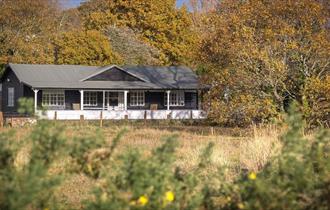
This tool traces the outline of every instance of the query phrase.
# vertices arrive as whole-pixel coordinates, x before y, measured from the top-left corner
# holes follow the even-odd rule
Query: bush
[[[61,174],[53,175],[49,174],[48,171],[52,163],[61,156],[62,147],[64,144],[64,139],[62,135],[62,128],[55,125],[49,122],[44,121],[40,121],[26,141],[31,141],[30,159],[27,163],[21,166],[15,166],[14,161],[16,157],[19,146],[30,146],[23,143],[20,145],[15,144],[15,139],[11,137],[14,136],[12,132],[8,133],[1,133],[0,138],[0,158],[1,162],[0,169],[0,209],[25,209],[29,208],[34,209],[44,209],[50,207],[55,207],[57,205],[54,201],[54,189],[60,182],[61,178]]]
[[[328,132],[324,131],[319,132],[312,140],[307,140],[303,134],[304,130],[302,116],[294,114],[292,110],[288,120],[289,128],[287,132],[282,138],[283,147],[279,155],[269,162],[263,170],[258,173],[252,172],[246,175],[243,175],[232,184],[226,192],[219,188],[218,195],[219,196],[228,198],[228,203],[222,208],[227,209],[264,209],[328,209],[330,205],[329,197],[330,193],[330,137]]]
[[[81,208],[90,210],[95,209],[113,210],[122,209],[205,209],[263,209],[328,209],[330,205],[330,134],[326,131],[321,131],[310,138],[305,137],[302,116],[295,114],[294,108],[288,118],[288,130],[281,140],[282,148],[279,154],[267,162],[264,168],[259,171],[245,172],[241,171],[239,176],[231,181],[226,180],[226,169],[209,170],[212,165],[211,157],[213,145],[208,145],[202,154],[198,165],[189,172],[175,166],[177,141],[177,136],[170,136],[164,139],[164,144],[153,151],[151,155],[145,155],[137,150],[132,149],[123,154],[116,155],[115,150],[125,130],[121,131],[113,141],[108,145],[101,131],[87,135],[83,133],[78,137],[71,139],[64,135],[64,128],[53,122],[39,120],[25,142],[19,142],[13,139],[13,131],[0,133],[0,209],[68,209],[72,206],[63,206],[56,196],[55,190],[67,176],[75,174],[84,174],[96,183],[92,195]],[[14,163],[21,148],[29,148],[29,159],[21,165]],[[56,172],[51,170],[54,163],[70,157],[67,168]]]

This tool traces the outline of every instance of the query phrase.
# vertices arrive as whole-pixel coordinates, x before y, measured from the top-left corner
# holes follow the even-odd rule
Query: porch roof
[[[119,67],[114,65],[101,67],[95,66],[62,65],[42,65],[20,64],[9,64],[8,66],[16,75],[20,81],[33,88],[40,88],[85,89],[199,89],[199,84],[198,79],[195,73],[190,68],[181,66],[177,67],[176,66],[166,67],[144,66],[127,66]],[[140,81],[96,81],[84,80],[92,75],[96,75],[101,72],[108,69],[114,68],[114,67],[118,68],[129,74],[134,75],[142,80]]]

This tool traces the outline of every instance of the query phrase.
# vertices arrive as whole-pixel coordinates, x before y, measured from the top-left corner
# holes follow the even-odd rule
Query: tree
[[[187,62],[190,56],[195,37],[191,29],[191,18],[186,8],[184,7],[177,9],[175,0],[164,0],[160,1],[150,0],[132,0],[128,1],[120,0],[93,0],[86,2],[79,8],[83,17],[86,29],[94,29],[102,31],[106,31],[109,26],[128,27],[141,36],[142,40],[155,47],[161,52],[159,57],[163,64],[177,64]]]
[[[320,125],[324,125],[330,128],[330,75],[322,79],[313,77],[308,79],[304,88],[303,93],[303,105],[304,103],[303,109],[305,117],[309,123],[309,127],[319,126]]]
[[[35,63],[51,63],[53,60],[53,52],[51,46],[51,37],[57,31],[58,27],[57,19],[59,12],[58,4],[56,0],[14,0],[16,1],[8,0],[2,0],[0,3],[1,12],[0,17],[0,63],[14,62]]]
[[[63,35],[59,38],[54,41],[55,49],[55,63],[60,64],[90,65],[103,65],[116,64],[121,63],[121,58],[117,54],[113,52],[108,38],[98,31],[93,30],[89,31],[75,31],[63,33]]]
[[[108,27],[106,34],[109,38],[113,48],[115,52],[116,52],[122,57],[125,64],[134,65],[142,64],[145,65],[160,65],[159,56],[159,50],[156,48],[140,40],[138,35],[134,33],[134,31],[129,28]]]
[[[268,102],[260,107],[267,106],[269,102],[275,106],[278,113],[284,111],[287,103],[292,100],[302,101],[302,91],[308,78],[314,77],[322,78],[329,74],[330,54],[330,43],[328,34],[329,30],[326,26],[329,14],[323,4],[315,0],[287,1],[263,1],[257,0],[243,1],[224,1],[220,3],[218,11],[209,17],[210,31],[202,43],[200,57],[206,70],[205,80],[213,86],[210,96],[211,101],[222,101],[223,105],[232,103],[246,94],[252,94],[254,99],[250,103],[238,102],[243,110],[256,100]],[[222,95],[228,91],[227,102]],[[256,105],[256,113],[261,114]],[[242,112],[243,116],[247,116],[247,112]],[[224,78],[224,72],[229,75]],[[231,112],[237,111],[237,106],[235,108]]]

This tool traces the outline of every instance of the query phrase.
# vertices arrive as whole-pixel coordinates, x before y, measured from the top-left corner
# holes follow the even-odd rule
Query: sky
[[[77,6],[81,3],[79,2],[85,1],[83,0],[61,0],[62,4],[67,8],[69,8]],[[183,3],[187,1],[188,0],[177,0],[177,5],[178,7],[182,6]]]

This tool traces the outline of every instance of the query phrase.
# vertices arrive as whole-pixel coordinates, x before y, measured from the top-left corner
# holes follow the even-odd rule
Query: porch
[[[104,111],[92,110],[50,110],[44,112],[38,111],[38,113],[42,118],[52,120],[79,120],[83,119],[88,120],[121,120],[125,119],[132,120],[152,120],[173,119],[179,120],[188,119],[206,119],[206,113],[201,110],[129,110],[107,111],[109,110]]]
[[[97,120],[102,119],[107,120],[114,119],[112,120],[129,119],[135,120],[152,119],[204,119],[206,114],[199,108],[200,104],[198,91],[194,90],[69,90],[47,89],[38,90],[34,89],[34,105],[36,111],[41,117],[52,120],[78,120],[82,118],[88,120]],[[39,110],[46,110],[44,113]]]

